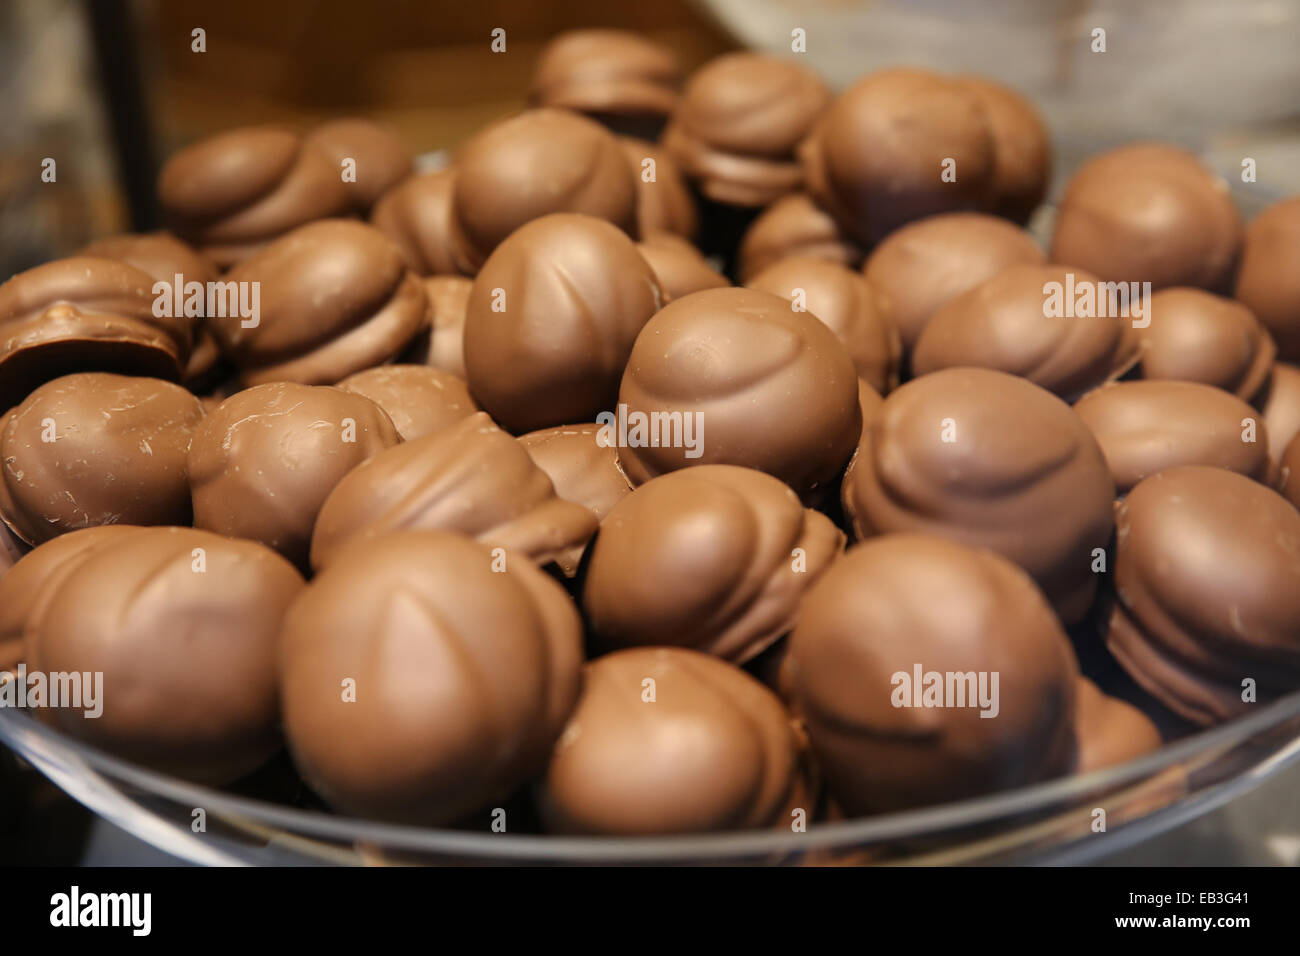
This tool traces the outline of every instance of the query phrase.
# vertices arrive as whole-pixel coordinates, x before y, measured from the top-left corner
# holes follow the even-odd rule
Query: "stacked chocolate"
[[[415,173],[411,153],[391,132],[365,121],[231,131],[175,154],[158,181],[170,233],[110,238],[0,285],[0,667],[103,673],[103,715],[44,701],[40,719],[117,754],[191,779],[230,784],[286,747],[307,786],[339,812],[434,826],[495,826],[523,800],[546,832],[627,835],[772,828],[941,803],[1116,764],[1157,748],[1168,735],[1230,720],[1300,688],[1300,371],[1300,228],[1300,199],[1278,203],[1245,228],[1221,180],[1185,150],[1139,143],[1093,157],[1064,187],[1048,252],[1023,227],[1046,193],[1052,156],[1044,118],[1016,92],[985,79],[898,68],[871,74],[836,97],[799,59],[725,55],[683,80],[672,50],[618,31],[585,31],[560,37],[539,58],[529,109],[480,131],[440,171]]]

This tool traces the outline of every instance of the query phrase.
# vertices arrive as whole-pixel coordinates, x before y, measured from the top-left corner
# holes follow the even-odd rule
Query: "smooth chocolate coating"
[[[80,708],[42,708],[39,716],[62,731],[125,758],[186,778],[215,783],[227,783],[257,768],[279,749],[276,662],[277,633],[285,610],[302,588],[302,578],[287,561],[264,547],[189,528],[143,528],[110,539],[100,547],[84,552],[72,570],[50,591],[39,612],[28,621],[26,639],[29,669],[44,672],[102,672],[102,716],[88,719]]]
[[[1113,570],[1115,595],[1106,642],[1113,655],[1138,684],[1177,715],[1206,727],[1244,715],[1300,687],[1300,515],[1282,496],[1254,481],[1224,469],[1193,466],[1166,469],[1137,484],[1117,511],[1117,546]],[[1244,701],[1243,681],[1253,679],[1257,704]]]
[[[116,523],[147,525],[188,524],[191,517],[186,462],[189,447],[205,413],[199,400],[180,386],[159,380],[102,373],[82,373],[55,379],[38,389],[0,420],[0,517],[22,539],[35,545],[77,528]]]
[[[708,289],[729,287],[731,283],[727,278],[713,268],[698,250],[687,241],[669,233],[655,233],[637,245],[637,250],[650,266],[660,286],[665,304],[690,293]]]
[[[623,498],[605,517],[592,547],[581,600],[593,641],[601,648],[665,645],[690,647],[739,663],[752,658],[792,628],[800,599],[842,550],[845,538],[823,514],[804,507],[790,488],[773,477],[751,469],[716,465],[689,468],[653,479]]]
[[[1283,452],[1296,434],[1300,434],[1300,369],[1294,365],[1279,361],[1274,363],[1272,371],[1264,390],[1256,397],[1267,432],[1269,457],[1276,463],[1280,462]]]
[[[234,537],[252,538],[280,552],[300,567],[306,564],[312,532],[320,508],[337,483],[355,467],[401,439],[386,413],[367,397],[337,388],[274,382],[235,393],[207,415],[191,446],[188,464],[196,526]]]
[[[351,208],[351,195],[339,169],[323,150],[308,147],[300,135],[277,126],[241,128],[219,134],[174,153],[160,172],[157,192],[169,229],[223,269],[249,257],[271,241],[312,220],[341,215]]]
[[[1257,216],[1246,229],[1234,295],[1256,315],[1277,342],[1281,356],[1291,361],[1300,360],[1300,264],[1300,197],[1294,197],[1272,205]]]
[[[325,154],[341,179],[345,161],[352,160],[354,180],[343,180],[353,210],[365,215],[381,195],[413,172],[414,158],[410,149],[390,126],[362,118],[346,118],[326,122],[312,130],[306,138],[306,145]]]
[[[1029,234],[1002,219],[978,213],[954,213],[922,219],[898,230],[879,245],[867,259],[862,271],[875,292],[887,319],[899,332],[906,350],[914,348],[927,322],[940,307],[1013,265],[1042,265],[1046,259]]]
[[[535,106],[560,108],[581,112],[616,129],[656,130],[677,104],[682,77],[673,51],[633,32],[607,29],[570,30],[552,39],[542,50],[535,65],[529,99]]]
[[[1224,468],[1264,482],[1269,477],[1268,438],[1264,422],[1249,404],[1221,390],[1197,383],[1169,381],[1129,381],[1109,384],[1084,396],[1073,407],[1097,440],[1105,456],[1119,496],[1126,495],[1133,486],[1151,474],[1173,466],[1194,464]]]
[[[446,371],[464,380],[467,376],[464,363],[463,332],[472,281],[462,276],[430,276],[422,280],[429,305],[430,318],[428,331],[418,336],[400,358],[401,362],[426,365]]]
[[[606,220],[629,234],[635,230],[637,201],[635,178],[617,138],[596,123],[575,113],[537,108],[490,126],[469,141],[458,156],[453,202],[455,220],[466,239],[474,265],[480,264],[510,235],[525,224],[552,213],[578,213]]]
[[[558,497],[548,476],[534,464],[524,447],[492,423],[481,411],[439,431],[383,452],[347,474],[332,490],[320,510],[312,540],[311,561],[316,570],[328,566],[350,542],[377,537],[394,531],[433,530],[454,532],[474,538],[495,548],[505,548],[543,564],[584,544],[597,528],[597,518],[587,509]]]
[[[1024,225],[1044,199],[1052,166],[1052,151],[1049,133],[1043,118],[1034,104],[1014,89],[985,77],[974,75],[960,75],[953,80],[978,99],[984,111],[994,143],[993,198],[992,213]]]
[[[40,385],[62,375],[85,371],[109,371],[178,381],[191,352],[191,319],[154,316],[154,279],[147,273],[120,260],[77,256],[47,263],[16,275],[0,285],[0,409],[9,409]]]
[[[1079,287],[1099,280],[1082,270],[1058,265],[1014,264],[954,298],[936,310],[920,332],[912,357],[912,371],[918,376],[944,368],[967,366],[988,368],[1023,377],[1069,401],[1128,370],[1137,358],[1132,338],[1124,333],[1124,325],[1134,320],[1114,315],[1046,315],[1047,283],[1058,283],[1063,290],[1071,280]]]
[[[588,663],[584,669],[582,695],[556,746],[537,792],[546,830],[562,833],[625,835],[676,834],[791,826],[795,809],[809,810],[812,797],[802,768],[799,742],[778,697],[745,672],[715,658],[681,648],[649,647],[623,650]]]
[[[558,214],[531,221],[499,246],[475,280],[468,304],[464,334],[464,356],[470,389],[483,408],[505,428],[515,433],[591,419],[612,407],[620,379],[638,333],[663,302],[658,281],[630,238],[608,223],[589,216]]]
[[[1300,442],[1294,437],[1283,451],[1278,465],[1277,478],[1278,490],[1294,505],[1300,510]]]
[[[695,236],[699,223],[698,211],[685,177],[669,153],[657,145],[640,139],[621,137],[619,143],[632,168],[636,186],[636,236],[644,238],[656,232],[667,232],[689,240]]]
[[[1094,550],[1105,548],[1112,529],[1115,491],[1102,451],[1082,420],[1061,399],[1023,379],[986,369],[957,368],[918,377],[890,394],[863,433],[862,443],[843,481],[843,506],[859,539],[900,531],[927,532],[1002,554],[1029,572],[1067,624],[1082,619],[1095,594]]]
[[[1141,373],[1142,378],[1200,382],[1220,388],[1251,401],[1266,383],[1277,352],[1273,340],[1249,309],[1237,302],[1196,289],[1175,287],[1153,295],[1149,304],[1149,326],[1138,330],[1141,346]]]
[[[807,193],[794,193],[778,200],[762,212],[746,230],[741,238],[738,253],[738,274],[742,284],[777,261],[793,256],[811,256],[855,268],[863,261],[864,251],[838,227],[833,217],[816,205]]]
[[[1085,268],[1106,281],[1151,282],[1154,289],[1187,286],[1222,291],[1230,284],[1242,239],[1242,223],[1225,184],[1189,152],[1166,144],[1137,142],[1095,156],[1078,169],[1067,184],[1058,209],[1050,253],[1050,260]]]
[[[578,696],[582,655],[582,622],[563,588],[524,559],[512,558],[503,567],[487,546],[453,534],[426,532],[386,535],[351,548],[311,583],[289,611],[281,636],[280,672],[284,726],[293,758],[304,779],[332,805],[349,813],[430,825],[447,824],[506,795],[541,769]],[[353,681],[354,695],[347,700],[344,681]]]
[[[260,283],[260,317],[257,326],[246,328],[240,315],[208,319],[225,352],[239,368],[242,381],[250,385],[280,381],[329,386],[353,373],[393,359],[428,326],[428,303],[420,279],[406,268],[397,247],[376,229],[353,220],[324,220],[293,231],[228,272],[226,281]]]
[[[879,71],[856,82],[837,98],[802,147],[801,156],[809,193],[856,239],[868,247],[913,220],[943,212],[990,209],[996,182],[996,141],[980,97],[958,81],[921,69],[896,68]],[[952,168],[956,180],[944,182],[945,164]]]
[[[714,58],[690,77],[682,100],[672,116],[662,138],[665,147],[704,196],[716,202],[743,207],[762,207],[801,187],[803,176],[794,152],[830,101],[829,89],[815,73],[790,60],[744,51]]]
[[[789,643],[790,674],[795,700],[832,797],[849,816],[886,812],[963,799],[1037,782],[1066,772],[1073,754],[1077,666],[1070,642],[1040,590],[1021,569],[993,553],[927,535],[888,535],[854,547],[811,588]],[[946,693],[925,706],[926,673],[940,674]]]
[[[897,331],[884,318],[873,289],[861,274],[836,263],[812,257],[798,257],[783,260],[767,268],[746,283],[748,287],[765,291],[793,300],[797,290],[802,290],[802,307],[834,331],[849,353],[859,376],[879,392],[885,393],[898,385],[901,344]]]
[[[455,220],[453,202],[456,172],[452,168],[412,175],[388,191],[374,204],[370,223],[396,243],[408,268],[421,275],[473,275],[478,264]]]
[[[782,479],[798,493],[807,494],[834,481],[851,453],[861,429],[856,372],[848,352],[829,328],[809,314],[792,311],[789,300],[751,289],[718,289],[695,293],[673,302],[655,315],[638,336],[623,377],[618,401],[626,406],[630,425],[632,413],[642,413],[652,425],[656,416],[682,415],[679,432],[685,433],[686,416],[696,412],[698,457],[687,457],[690,447],[619,447],[619,461],[634,486],[661,474],[693,465],[729,464],[758,469]]]
[[[1076,751],[1073,773],[1082,774],[1123,764],[1159,749],[1163,742],[1157,726],[1141,711],[1121,699],[1105,694],[1090,680],[1080,677],[1076,685],[1075,708]]]
[[[386,365],[357,373],[341,381],[338,388],[366,396],[380,406],[392,421],[402,439],[408,441],[443,429],[475,413],[478,409],[464,381],[448,372],[422,365]]]

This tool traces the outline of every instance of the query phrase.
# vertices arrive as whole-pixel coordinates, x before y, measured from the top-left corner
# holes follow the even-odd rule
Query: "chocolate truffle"
[[[473,264],[479,264],[510,235],[525,224],[552,213],[578,213],[606,220],[629,234],[635,229],[637,204],[635,178],[617,138],[596,123],[580,115],[559,110],[534,109],[488,127],[470,140],[459,154],[453,196],[453,210],[458,229],[467,240]]]
[[[1050,260],[1087,269],[1106,281],[1150,282],[1155,290],[1181,285],[1223,291],[1231,280],[1242,238],[1242,223],[1225,184],[1192,154],[1167,144],[1139,143],[1113,149],[1089,160],[1070,178],[1059,205],[1050,252]]]
[[[40,385],[62,375],[85,371],[108,371],[151,376],[171,381],[179,380],[191,352],[191,321],[183,316],[155,316],[154,279],[144,271],[119,260],[89,257],[76,257],[50,262],[18,274],[0,285],[0,409],[9,409]]]
[[[1276,340],[1282,357],[1289,360],[1300,360],[1300,261],[1300,197],[1294,197],[1269,207],[1252,221],[1246,230],[1234,296],[1251,309]]]
[[[537,792],[545,828],[558,833],[625,835],[676,834],[791,826],[794,810],[809,811],[812,797],[803,771],[799,743],[779,698],[744,671],[709,656],[680,648],[654,647],[622,650],[586,664],[581,697],[555,748]]]
[[[301,566],[306,564],[313,526],[321,506],[340,479],[365,460],[401,441],[391,421],[379,406],[364,396],[336,388],[273,382],[236,393],[207,415],[192,444],[188,462],[196,527],[262,542]]]
[[[464,356],[470,389],[483,408],[505,428],[515,433],[591,419],[613,406],[619,380],[638,333],[663,302],[658,281],[630,238],[608,223],[589,216],[555,214],[525,224],[495,251],[475,280],[467,308],[464,336]]]
[[[1275,362],[1266,387],[1257,397],[1267,433],[1269,457],[1276,463],[1280,461],[1284,450],[1296,434],[1300,434],[1300,367],[1279,361]]]
[[[469,298],[473,283],[469,279],[459,276],[431,276],[422,280],[429,305],[430,329],[415,340],[402,356],[400,361],[417,364],[423,364],[449,372],[462,380],[467,378],[464,362],[464,327]]]
[[[900,333],[905,349],[912,350],[927,322],[940,307],[1014,264],[1043,265],[1044,255],[1027,232],[1001,219],[977,213],[952,213],[916,221],[892,234],[873,251],[864,265],[864,275],[876,293],[886,318]]]
[[[364,118],[346,118],[330,121],[316,127],[306,138],[306,146],[323,152],[343,181],[352,209],[364,215],[382,194],[412,173],[414,166],[413,153],[392,128]]]
[[[229,272],[224,279],[260,289],[260,313],[252,320],[238,314],[208,319],[225,352],[239,368],[242,381],[250,385],[279,381],[331,385],[351,374],[395,358],[429,323],[428,303],[420,279],[405,267],[398,248],[376,229],[352,220],[326,220],[302,227],[282,237]]]
[[[693,238],[698,228],[698,212],[685,178],[670,154],[655,144],[640,139],[620,138],[619,143],[632,167],[636,186],[636,235],[644,238],[655,232],[666,232],[688,239]]]
[[[1141,343],[1141,378],[1200,382],[1220,388],[1246,400],[1252,400],[1266,383],[1276,355],[1276,347],[1271,337],[1248,308],[1232,300],[1192,288],[1173,288],[1154,294],[1149,301],[1149,326],[1137,330]]]
[[[1196,724],[1207,727],[1251,712],[1256,708],[1244,699],[1250,686],[1250,698],[1263,706],[1300,686],[1300,515],[1282,496],[1256,482],[1227,470],[1198,466],[1166,469],[1137,484],[1117,511],[1117,544],[1113,572],[1115,594],[1106,641],[1107,647],[1135,681],[1173,712]]]
[[[981,76],[963,75],[954,78],[957,83],[978,99],[984,111],[994,143],[993,198],[992,212],[1021,224],[1026,223],[1045,196],[1052,165],[1052,152],[1049,134],[1042,116],[1031,102],[1014,89]]]
[[[834,482],[851,453],[861,430],[857,377],[850,355],[833,332],[809,313],[792,311],[790,301],[756,290],[731,288],[698,292],[673,302],[655,315],[638,336],[623,377],[619,400],[628,428],[619,425],[619,461],[634,486],[669,471],[695,465],[730,464],[759,469],[782,479],[803,496]]]
[[[655,478],[633,491],[609,511],[592,546],[581,600],[594,642],[605,649],[633,646],[682,645],[740,663],[758,654],[792,628],[801,597],[843,548],[844,537],[824,515],[804,507],[788,486],[768,475],[750,469],[717,465],[694,467]]]
[[[386,365],[357,373],[341,381],[338,388],[365,396],[379,405],[389,417],[403,440],[421,437],[447,427],[475,413],[478,409],[463,380],[440,369],[417,365]]]
[[[677,103],[682,77],[672,50],[632,32],[608,29],[571,30],[552,39],[542,50],[535,65],[529,100],[536,106],[566,109],[584,113],[615,129],[655,135]]]
[[[83,555],[47,596],[41,609],[27,623],[28,666],[32,671],[102,673],[100,716],[87,716],[85,708],[41,708],[42,719],[72,736],[149,767],[204,782],[226,783],[254,770],[279,749],[276,660],[277,636],[284,612],[304,584],[298,573],[281,557],[259,545],[187,528],[146,528],[113,538]]]
[[[794,152],[830,101],[829,89],[815,73],[792,61],[757,53],[743,52],[715,57],[690,77],[681,102],[674,112],[662,139],[665,147],[704,196],[716,202],[743,207],[762,207],[801,187],[803,177]]]
[[[856,268],[862,261],[864,254],[862,249],[842,231],[831,216],[815,204],[806,193],[796,193],[781,198],[761,213],[743,233],[738,252],[738,274],[742,284],[777,261],[794,256],[809,256]]]
[[[1118,492],[1122,496],[1145,477],[1173,466],[1194,464],[1224,468],[1264,482],[1269,475],[1268,438],[1264,423],[1250,405],[1225,391],[1198,383],[1169,381],[1129,381],[1109,384],[1086,395],[1073,406],[1098,441],[1107,461]]]
[[[479,265],[460,232],[453,213],[453,197],[456,172],[452,168],[412,175],[388,191],[376,202],[371,215],[371,224],[396,243],[408,268],[421,275],[472,275]]]
[[[783,260],[767,268],[746,283],[748,287],[769,292],[792,300],[793,307],[805,309],[833,330],[847,349],[859,376],[880,393],[887,392],[898,385],[901,345],[898,333],[884,318],[873,289],[859,273],[837,263],[810,257],[796,257]]]
[[[995,196],[996,144],[981,97],[960,82],[923,69],[897,68],[879,71],[860,80],[838,96],[800,150],[809,193],[858,241],[869,247],[908,222],[938,213],[989,209]]]
[[[729,287],[731,283],[727,278],[715,270],[698,250],[687,241],[669,233],[655,233],[637,245],[637,250],[650,266],[658,281],[666,303],[691,293],[708,289]]]
[[[587,509],[558,497],[548,476],[534,464],[524,447],[492,423],[481,411],[430,435],[382,452],[344,477],[327,497],[316,522],[311,551],[312,566],[318,570],[330,564],[349,541],[376,537],[393,531],[432,530],[455,532],[544,563],[584,544],[597,528],[597,518]]]
[[[1076,684],[1075,707],[1076,752],[1073,773],[1083,774],[1108,767],[1120,765],[1157,750],[1162,746],[1162,739],[1158,728],[1147,716],[1127,702],[1103,693],[1092,681],[1081,677]]]
[[[1067,771],[1073,756],[1075,698],[1078,669],[1070,642],[1040,590],[1020,568],[991,552],[927,535],[888,535],[853,548],[815,584],[805,600],[789,648],[792,690],[831,796],[848,815],[880,813],[957,800],[1039,782]]]
[[[525,560],[511,560],[503,568],[487,546],[450,533],[414,532],[386,536],[352,547],[310,584],[288,613],[281,636],[280,672],[284,726],[293,758],[304,779],[332,805],[349,813],[430,825],[448,824],[501,798],[545,767],[547,757],[578,696],[582,655],[581,620],[563,588]]]
[[[1082,420],[1061,399],[1023,379],[991,370],[958,367],[919,377],[890,394],[863,433],[861,445],[843,481],[843,506],[859,539],[896,531],[925,531],[998,553],[1029,571],[1067,625],[1083,618],[1095,592],[1094,552],[1105,547],[1112,529],[1115,489],[1102,451]]]
[[[238,129],[213,136],[173,154],[159,174],[158,194],[169,228],[223,270],[248,257],[273,240],[310,221],[345,214],[351,207],[351,194],[340,169],[322,150],[308,147],[300,135],[284,128],[269,126]]]
[[[0,420],[0,517],[22,539],[34,545],[76,528],[119,523],[144,525],[189,524],[191,514],[185,457],[205,412],[198,399],[180,386],[156,379],[121,376],[107,373],[82,373],[58,378],[38,389]]]
[[[918,376],[944,368],[970,366],[992,369],[1023,377],[1069,401],[1126,371],[1137,359],[1136,341],[1124,333],[1124,324],[1138,320],[1111,313],[1108,302],[1096,306],[1097,279],[1088,273],[1065,266],[1014,264],[952,299],[935,311],[918,336],[912,358],[912,371]],[[1079,310],[1067,289],[1089,288],[1094,302]],[[1061,309],[1049,308],[1049,288],[1053,283],[1059,291]]]

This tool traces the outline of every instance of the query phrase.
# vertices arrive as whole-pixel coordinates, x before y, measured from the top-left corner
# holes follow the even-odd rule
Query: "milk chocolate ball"
[[[1141,711],[1127,702],[1104,693],[1090,680],[1080,677],[1076,686],[1076,750],[1073,773],[1084,774],[1108,767],[1120,765],[1160,749],[1162,738],[1157,726]]]
[[[731,282],[711,266],[698,249],[679,237],[666,233],[654,233],[644,241],[637,244],[637,250],[650,266],[660,285],[665,304],[688,294],[708,289],[729,287]]]
[[[1269,457],[1276,463],[1280,460],[1283,452],[1294,436],[1300,433],[1300,367],[1280,361],[1274,363],[1269,380],[1264,389],[1256,397],[1267,432]]]
[[[341,381],[337,387],[370,398],[388,415],[403,440],[409,440],[436,432],[474,414],[478,409],[464,381],[445,371],[421,365],[385,365],[359,372]]]
[[[1052,167],[1052,153],[1049,133],[1042,116],[1032,102],[1010,87],[981,76],[964,74],[953,79],[975,97],[983,108],[994,144],[993,197],[992,212],[1023,225],[1044,199]]]
[[[425,365],[446,371],[463,380],[467,378],[464,362],[464,327],[472,283],[469,279],[459,276],[431,276],[422,280],[429,304],[430,329],[416,339],[402,356],[400,361]]]
[[[1246,229],[1234,295],[1256,315],[1277,342],[1282,357],[1289,360],[1300,360],[1300,278],[1296,265],[1300,260],[1300,197],[1295,197],[1272,205],[1255,218]]]
[[[740,281],[744,283],[772,264],[789,257],[804,256],[822,259],[855,268],[861,263],[864,255],[862,248],[843,232],[831,216],[815,204],[806,193],[796,193],[781,198],[762,212],[745,231],[740,242],[737,267]]]
[[[414,174],[384,193],[375,204],[370,217],[372,225],[386,235],[397,245],[408,268],[420,275],[472,275],[481,263],[461,233],[453,212],[454,187],[456,174],[454,168]]]
[[[367,212],[381,195],[413,172],[414,156],[395,130],[386,125],[362,118],[344,118],[323,123],[312,130],[305,140],[306,145],[325,154],[343,181],[353,208],[360,214]]]

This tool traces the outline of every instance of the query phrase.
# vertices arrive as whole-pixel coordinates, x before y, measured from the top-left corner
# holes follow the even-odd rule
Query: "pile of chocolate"
[[[1052,155],[1042,117],[1018,93],[982,78],[885,69],[835,95],[800,61],[739,52],[710,61],[683,83],[673,53],[634,35],[586,30],[556,38],[537,63],[530,109],[479,132],[444,169],[419,172],[397,136],[368,120],[230,131],[173,154],[157,184],[169,232],[112,237],[0,285],[0,668],[32,674],[103,674],[102,715],[45,701],[36,714],[64,733],[154,769],[221,786],[245,779],[286,751],[311,797],[342,813],[433,826],[487,828],[507,805],[542,832],[623,835],[780,828],[958,800],[1129,761],[1174,735],[1232,720],[1300,688],[1300,441],[1300,362],[1300,198],[1277,203],[1245,227],[1223,181],[1180,147],[1140,142],[1092,157],[1063,188],[1048,252],[1023,228],[1045,197]]]

